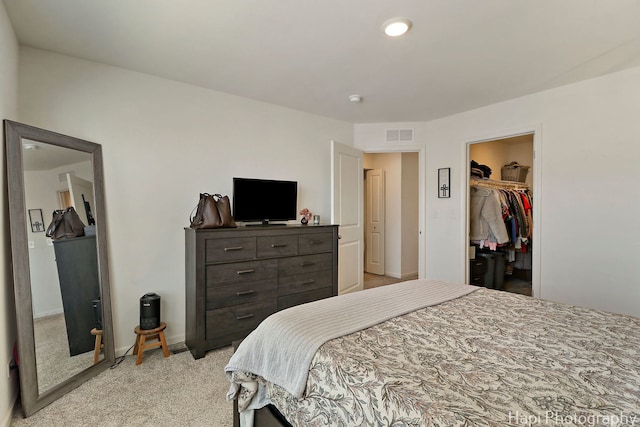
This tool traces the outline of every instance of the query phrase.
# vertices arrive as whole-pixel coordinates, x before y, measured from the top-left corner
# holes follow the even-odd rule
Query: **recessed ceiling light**
[[[362,97],[359,95],[353,94],[355,95],[351,95],[348,97],[349,101],[353,102],[354,103],[359,103],[362,101]]]
[[[384,23],[383,27],[385,32],[388,36],[395,37],[400,36],[406,33],[411,27],[412,22],[408,19],[402,18],[394,18]]]
[[[36,144],[30,143],[24,143],[23,146],[24,149],[27,150],[36,150],[39,148]]]

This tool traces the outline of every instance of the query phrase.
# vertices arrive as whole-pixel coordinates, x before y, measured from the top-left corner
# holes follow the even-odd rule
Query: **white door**
[[[338,271],[338,293],[342,294],[363,289],[364,256],[363,219],[363,152],[354,148],[332,141],[331,147],[332,157],[332,224],[339,224]]]
[[[366,235],[365,242],[365,272],[374,274],[385,275],[385,221],[385,182],[384,171],[381,169],[366,170],[366,188],[365,231]]]
[[[69,189],[71,201],[74,208],[78,214],[82,222],[86,225],[90,225],[90,221],[88,217],[84,202],[88,202],[92,217],[95,207],[93,188],[93,183],[70,174],[67,174],[67,182]]]

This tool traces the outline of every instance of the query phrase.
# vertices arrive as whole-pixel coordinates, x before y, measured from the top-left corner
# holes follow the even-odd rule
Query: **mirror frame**
[[[5,140],[6,150],[9,212],[14,290],[16,309],[20,385],[22,408],[25,418],[34,413],[113,365],[115,358],[107,250],[104,183],[101,145],[20,123],[4,120]],[[22,138],[89,153],[91,157],[95,200],[96,235],[97,253],[103,326],[104,357],[97,363],[78,373],[42,393],[38,389],[35,346],[27,228],[27,212],[25,204]]]

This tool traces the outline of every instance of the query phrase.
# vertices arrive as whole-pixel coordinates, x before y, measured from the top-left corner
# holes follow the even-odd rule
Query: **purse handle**
[[[204,220],[202,214],[202,210],[201,208],[205,201],[207,197],[212,196],[208,193],[200,193],[200,198],[198,203],[193,209],[189,216],[191,226],[197,226],[201,224]],[[194,217],[194,211],[196,211],[196,215]],[[200,212],[200,215],[197,213]]]

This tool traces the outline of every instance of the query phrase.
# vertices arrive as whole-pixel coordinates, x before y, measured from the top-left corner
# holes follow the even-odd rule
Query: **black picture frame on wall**
[[[43,218],[42,209],[30,209],[28,210],[30,222],[32,232],[45,232],[45,226]]]
[[[438,168],[438,198],[450,198],[451,194],[450,173],[450,168]]]

